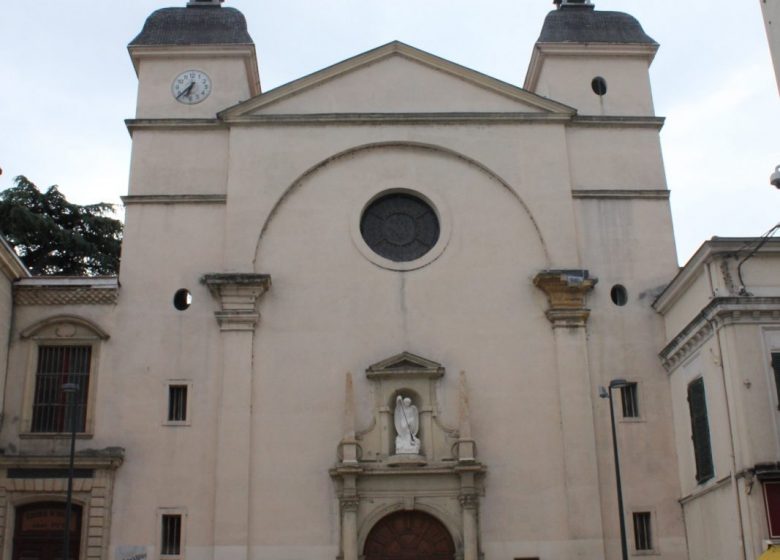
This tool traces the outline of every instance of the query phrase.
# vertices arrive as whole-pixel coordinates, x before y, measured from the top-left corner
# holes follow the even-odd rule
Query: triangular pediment
[[[228,121],[282,115],[331,114],[452,113],[525,113],[538,115],[571,115],[576,112],[572,108],[399,42],[392,42],[257,96],[220,113],[221,118]]]
[[[369,366],[366,370],[367,374],[370,377],[388,375],[394,376],[401,375],[424,375],[441,376],[444,372],[443,366],[439,363],[416,355],[408,352],[403,352]]]

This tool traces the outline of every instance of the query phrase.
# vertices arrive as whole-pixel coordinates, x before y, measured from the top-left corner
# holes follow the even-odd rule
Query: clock
[[[202,101],[208,97],[211,91],[211,80],[205,72],[198,70],[188,70],[178,75],[174,80],[171,87],[172,94],[177,101],[186,104],[196,104]]]

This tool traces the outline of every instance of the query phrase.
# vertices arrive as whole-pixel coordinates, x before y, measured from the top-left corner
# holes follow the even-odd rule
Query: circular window
[[[607,84],[605,79],[600,76],[596,76],[598,77],[593,78],[591,85],[593,90],[597,95],[602,96],[606,94],[607,90]]]
[[[430,251],[439,240],[440,232],[439,220],[433,208],[426,201],[407,193],[397,192],[382,196],[371,203],[362,214],[360,222],[360,232],[363,239],[370,248],[380,256],[395,262],[408,262],[418,259]]]
[[[617,284],[612,287],[610,294],[612,300],[614,304],[618,306],[625,306],[628,300],[628,296],[626,288],[619,284]]]

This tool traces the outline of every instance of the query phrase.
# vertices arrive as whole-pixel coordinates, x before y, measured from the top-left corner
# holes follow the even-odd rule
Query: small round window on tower
[[[192,302],[192,296],[188,289],[180,289],[175,292],[173,300],[173,304],[176,309],[181,311],[189,308]]]
[[[626,305],[628,299],[627,290],[623,285],[617,284],[612,287],[610,294],[611,299],[615,305],[620,306]]]
[[[606,94],[607,90],[607,84],[605,78],[598,76],[592,79],[591,86],[593,90],[597,95],[602,96]]]

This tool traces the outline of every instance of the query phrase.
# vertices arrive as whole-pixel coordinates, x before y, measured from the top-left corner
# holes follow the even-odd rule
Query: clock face
[[[177,101],[186,104],[196,104],[207,98],[211,91],[211,81],[208,75],[204,72],[197,70],[188,70],[178,75],[174,80],[171,88],[172,94]]]

